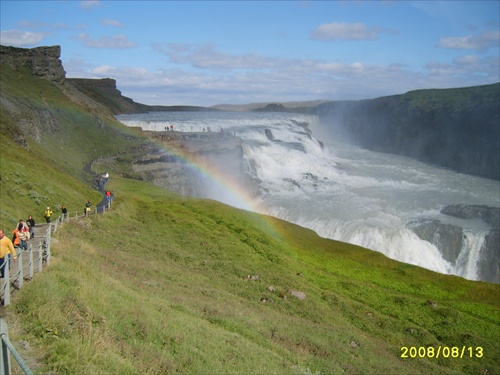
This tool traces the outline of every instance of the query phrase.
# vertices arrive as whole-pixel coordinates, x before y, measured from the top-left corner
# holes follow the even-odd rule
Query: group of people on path
[[[44,213],[44,218],[45,218],[47,223],[51,223],[51,217],[53,213],[53,212],[48,205],[45,210]],[[63,205],[61,206],[61,210],[62,220],[64,220],[67,216],[67,209],[65,205]]]
[[[27,220],[25,221],[21,219],[12,232],[12,240],[6,236],[4,230],[0,229],[0,275],[3,279],[5,266],[9,263],[10,258],[17,262],[17,253],[15,249],[28,251],[28,240],[35,238],[35,221],[32,215],[29,215]],[[51,223],[51,219],[53,212],[50,208],[50,206],[47,206],[44,212],[44,217],[47,223]],[[64,220],[68,214],[66,206],[62,204],[61,209],[61,220]],[[86,208],[91,206],[90,199],[86,204]]]
[[[95,181],[97,189],[99,190],[103,190],[109,179],[109,173],[107,172],[103,174],[98,176],[97,177]]]
[[[12,232],[12,240],[6,236],[4,230],[0,228],[0,274],[1,278],[4,278],[5,265],[9,264],[11,257],[15,263],[17,260],[17,254],[16,249],[24,250],[28,250],[28,241],[35,237],[35,221],[32,215],[29,215],[27,220],[25,221],[21,219]],[[99,188],[103,189],[109,178],[108,172],[98,177],[97,184]],[[44,218],[50,225],[53,212],[48,205],[44,212]],[[90,212],[90,208],[93,204],[89,199],[85,204],[84,215],[88,215]],[[63,220],[67,217],[68,213],[66,206],[62,204],[61,209],[61,219]],[[112,196],[111,191],[108,190],[104,193],[108,204],[111,202]]]
[[[0,229],[0,274],[2,279],[4,276],[4,270],[7,263],[9,263],[11,257],[15,261],[17,261],[17,254],[16,249],[22,251],[28,251],[28,241],[35,237],[35,221],[32,215],[29,215],[27,220],[25,221],[21,219],[12,232],[12,240],[5,236],[4,230]]]

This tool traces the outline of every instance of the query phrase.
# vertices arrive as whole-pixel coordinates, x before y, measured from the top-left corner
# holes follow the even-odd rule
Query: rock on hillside
[[[28,49],[4,46],[0,45],[0,58],[1,64],[6,64],[14,68],[21,66],[26,66],[30,68],[33,75],[44,78],[59,84],[63,83],[66,77],[66,74],[60,59],[61,50],[60,46],[40,47]]]
[[[454,89],[432,90],[420,90],[398,95],[368,100],[323,103],[316,108],[327,136],[337,139],[342,138],[370,150],[407,156],[422,161],[453,169],[459,172],[500,180],[500,83],[489,85]]]

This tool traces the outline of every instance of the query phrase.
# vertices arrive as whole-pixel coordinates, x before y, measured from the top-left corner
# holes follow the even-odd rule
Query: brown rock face
[[[11,66],[14,68],[21,66],[26,66],[30,68],[33,75],[44,78],[59,84],[63,83],[66,77],[65,72],[60,59],[61,50],[61,46],[40,47],[28,49],[4,46],[0,46],[0,60],[1,64],[6,64]]]

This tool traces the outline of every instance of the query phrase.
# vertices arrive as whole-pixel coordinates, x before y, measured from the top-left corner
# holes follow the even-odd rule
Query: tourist
[[[92,204],[90,200],[88,200],[85,205],[84,214],[86,216],[88,216],[90,212],[90,208]]]
[[[34,238],[35,236],[35,221],[31,214],[29,216],[26,222],[28,226],[30,234],[30,238]]]
[[[19,223],[13,231],[14,247],[18,247],[22,250],[26,250],[28,249],[28,245],[27,243],[29,239],[29,230],[22,220],[20,220]]]
[[[51,221],[51,216],[53,212],[51,211],[49,206],[47,206],[46,211],[45,209],[44,216],[45,218],[47,223],[50,223]]]
[[[4,231],[0,229],[0,272],[1,278],[4,278],[4,270],[6,262],[6,256],[12,255],[14,261],[17,261],[17,255],[11,240],[4,235]]]
[[[67,209],[65,205],[62,205],[61,207],[61,211],[62,217],[61,221],[64,221],[67,217]]]

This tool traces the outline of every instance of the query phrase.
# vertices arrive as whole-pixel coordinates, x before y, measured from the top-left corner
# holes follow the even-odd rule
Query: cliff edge
[[[327,136],[337,139],[343,139],[370,150],[401,155],[452,169],[458,172],[499,180],[500,178],[500,83],[488,85],[451,89],[435,89],[411,91],[405,94],[360,101],[344,101],[325,103],[318,106],[315,110],[321,119],[323,129]]]
[[[1,64],[5,64],[10,66],[14,69],[20,66],[25,66],[31,69],[31,74],[46,79],[59,84],[63,84],[66,78],[66,73],[60,60],[61,46],[36,47],[38,48],[26,49],[0,45],[0,60]]]

